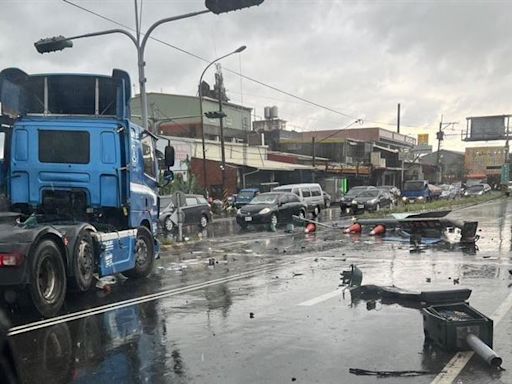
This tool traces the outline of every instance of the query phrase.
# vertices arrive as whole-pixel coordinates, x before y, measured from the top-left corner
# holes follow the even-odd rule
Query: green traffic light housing
[[[263,3],[264,0],[205,0],[205,7],[215,14],[219,14],[237,10],[254,6],[258,6]]]
[[[225,118],[227,115],[223,112],[215,111],[211,111],[213,112],[205,112],[204,114],[207,118],[212,119],[218,119]]]
[[[42,39],[34,43],[34,45],[37,51],[42,54],[45,53],[63,50],[64,49],[73,47],[73,42],[63,36],[56,36],[54,37]]]

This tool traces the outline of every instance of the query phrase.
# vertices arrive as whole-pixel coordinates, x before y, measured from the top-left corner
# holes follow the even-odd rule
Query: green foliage
[[[191,168],[191,163],[189,160],[185,160],[187,167],[187,171],[188,177],[186,181],[183,177],[183,174],[179,173],[175,174],[175,179],[170,183],[164,187],[160,188],[160,195],[170,195],[178,191],[189,194],[202,194],[202,189],[199,185],[197,181],[197,177],[192,173]],[[163,185],[165,184],[162,173],[160,176],[160,184]]]

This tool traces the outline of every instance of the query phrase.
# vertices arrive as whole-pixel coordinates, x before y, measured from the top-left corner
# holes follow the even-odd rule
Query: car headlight
[[[468,196],[470,194],[468,192],[464,192],[464,196]]]
[[[483,191],[480,191],[479,193],[478,191],[478,195],[483,195]]]
[[[370,204],[374,204],[377,203],[377,199],[373,199],[369,201]]]
[[[425,198],[423,196],[419,196],[418,199],[418,200],[422,200]]]
[[[403,196],[405,197],[402,197],[402,201],[406,202],[407,201],[407,197]]]
[[[259,211],[259,214],[265,215],[263,214],[268,214],[271,210],[270,208],[266,207]]]
[[[356,200],[352,200],[351,204],[352,203],[353,204],[357,204],[357,201]]]

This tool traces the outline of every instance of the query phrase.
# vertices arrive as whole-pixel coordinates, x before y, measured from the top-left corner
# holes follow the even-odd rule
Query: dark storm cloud
[[[240,57],[231,57],[223,62],[223,67],[239,71],[240,65],[244,74],[353,116],[349,118],[308,105],[245,80],[241,84],[238,77],[225,71],[226,84],[233,101],[243,100],[261,116],[264,105],[278,105],[282,116],[297,128],[319,129],[338,128],[361,116],[369,121],[393,124],[396,118],[396,102],[402,102],[403,124],[420,128],[404,128],[412,134],[429,129],[433,132],[442,113],[449,120],[458,120],[464,127],[466,115],[510,113],[509,92],[511,81],[512,49],[509,43],[509,14],[512,9],[512,1],[376,1],[267,0],[260,7],[218,16],[209,14],[159,27],[153,36],[209,59],[215,58],[244,44],[249,47]],[[68,36],[116,27],[113,24],[57,0],[21,1],[0,0],[0,67],[17,66],[29,72],[62,71],[110,73],[113,67],[127,69],[136,83],[136,54],[131,42],[123,35],[75,41],[75,48],[43,56],[35,52],[32,43],[41,37],[63,34]],[[206,63],[150,40],[146,52],[148,90],[192,94],[196,93],[198,78]],[[158,18],[203,9],[203,0],[144,0],[142,14],[143,30]],[[132,0],[76,0],[77,4],[130,26],[134,26],[134,9]],[[210,72],[206,79],[211,82],[214,76]]]

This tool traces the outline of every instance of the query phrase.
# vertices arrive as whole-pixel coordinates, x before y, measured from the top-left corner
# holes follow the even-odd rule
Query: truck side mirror
[[[175,160],[175,151],[173,146],[168,145],[165,147],[164,162],[166,167],[170,167],[174,166]],[[165,178],[165,174],[164,172],[164,176]]]

